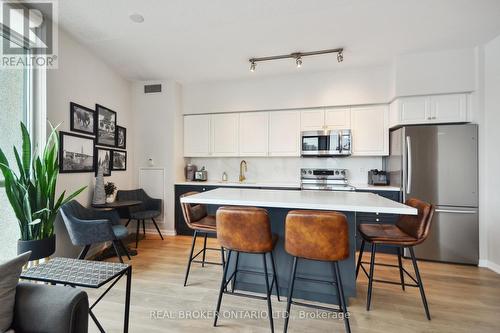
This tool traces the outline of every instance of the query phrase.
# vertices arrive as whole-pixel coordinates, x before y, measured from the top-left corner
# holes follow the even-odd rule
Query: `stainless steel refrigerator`
[[[462,124],[460,125],[430,125],[406,126],[390,132],[390,155],[384,159],[386,169],[389,173],[391,185],[400,186],[403,193],[403,199],[414,197],[434,204],[436,208],[428,239],[423,243],[415,247],[415,253],[418,258],[438,261],[471,264],[478,264],[479,256],[478,207],[478,129],[476,124]]]

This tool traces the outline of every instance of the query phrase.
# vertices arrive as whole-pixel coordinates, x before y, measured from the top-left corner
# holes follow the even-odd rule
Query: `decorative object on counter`
[[[228,176],[226,172],[224,171],[222,175],[222,181],[226,182],[227,180],[228,182]]]
[[[113,150],[112,153],[113,160],[112,163],[112,170],[115,171],[125,171],[127,167],[127,152],[125,151],[121,151]]]
[[[126,128],[121,126],[116,126],[116,147],[120,149],[126,149]]]
[[[196,165],[191,164],[187,164],[186,168],[185,169],[186,180],[189,181],[191,181],[195,180],[195,174],[197,170],[197,169]]]
[[[95,135],[95,111],[91,109],[75,103],[71,101],[70,106],[70,130],[75,132],[79,132],[88,135]]]
[[[386,171],[384,171],[376,169],[373,169],[368,171],[368,183],[369,185],[384,186],[389,185],[389,178]]]
[[[101,105],[97,104],[96,103],[97,120],[97,135],[96,144],[99,145],[111,147],[116,147],[116,129],[117,119],[116,112],[109,109]]]
[[[205,168],[205,166],[204,165],[201,169],[201,170],[195,172],[195,176],[194,180],[197,181],[207,181],[208,177],[208,173]]]
[[[106,203],[110,203],[114,201],[115,200],[115,196],[114,195],[117,188],[115,184],[112,182],[107,182],[104,187],[106,196]]]
[[[98,169],[98,174],[95,181],[94,192],[93,194],[92,205],[98,205],[105,204],[106,202],[106,195],[104,183],[103,172],[102,168]]]
[[[35,260],[48,257],[55,252],[55,245],[54,222],[61,206],[81,193],[87,186],[81,188],[65,198],[65,191],[56,199],[56,191],[57,179],[59,172],[57,154],[59,147],[59,139],[56,129],[51,125],[52,130],[42,153],[32,154],[32,145],[29,133],[25,125],[21,122],[22,142],[21,155],[14,146],[14,153],[16,157],[18,174],[11,168],[3,150],[0,148],[0,168],[3,174],[6,194],[19,223],[21,237],[18,242],[18,252],[22,253],[32,249],[30,260]]]
[[[112,163],[112,152],[111,150],[98,147],[96,147],[96,151],[95,154],[96,160],[95,164],[96,168],[96,177],[98,172],[98,170],[102,168],[104,177],[109,176],[111,175]]]
[[[149,167],[153,167],[155,164],[153,158],[148,158],[148,165]]]
[[[59,163],[59,173],[75,173],[94,172],[95,168],[94,145],[95,140],[92,138],[80,135],[60,131]]]

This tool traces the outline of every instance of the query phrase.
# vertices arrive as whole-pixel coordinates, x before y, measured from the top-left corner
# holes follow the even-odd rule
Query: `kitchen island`
[[[180,199],[184,203],[194,203],[218,206],[246,206],[261,207],[267,209],[270,217],[272,232],[280,237],[274,253],[276,262],[280,293],[284,295],[288,294],[288,280],[292,264],[292,258],[284,250],[284,226],[286,214],[291,210],[297,209],[338,211],[344,213],[348,219],[350,254],[349,258],[339,263],[346,297],[356,297],[355,265],[356,213],[380,213],[417,215],[416,209],[371,193],[349,192],[305,191],[272,190],[225,188],[219,188]],[[296,284],[294,292],[295,297],[307,300],[338,304],[334,286],[301,281]],[[302,260],[297,271],[297,275],[311,279],[332,280],[331,271],[326,263]],[[239,274],[236,285],[239,290],[243,290],[262,293],[265,289],[263,278],[247,274]],[[262,262],[256,255],[246,254],[239,257],[239,267],[246,270],[263,271]],[[234,260],[229,267],[229,277],[234,269]]]

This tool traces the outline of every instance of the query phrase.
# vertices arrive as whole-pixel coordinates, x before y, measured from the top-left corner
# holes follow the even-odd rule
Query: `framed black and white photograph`
[[[116,143],[116,123],[117,117],[115,112],[101,105],[97,104],[96,103],[97,122],[96,126],[97,130],[96,136],[97,136],[96,144],[99,145],[111,147],[115,147]]]
[[[96,147],[95,158],[96,156],[95,167],[95,172],[96,176],[101,167],[103,170],[103,176],[109,176],[111,175],[112,163],[112,150]]]
[[[125,128],[121,126],[116,126],[116,147],[122,149],[126,149],[126,128]]]
[[[70,130],[76,132],[83,133],[89,135],[95,135],[95,111],[91,109],[78,104],[71,101],[70,106]]]
[[[112,163],[112,170],[115,171],[122,171],[126,170],[127,162],[127,152],[125,151],[121,151],[113,150],[112,155],[113,158]]]
[[[60,173],[73,173],[94,172],[95,168],[94,161],[94,138],[84,136],[66,132],[59,132],[60,135],[59,164]]]

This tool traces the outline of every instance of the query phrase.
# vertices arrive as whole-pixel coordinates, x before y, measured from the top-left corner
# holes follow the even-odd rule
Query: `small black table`
[[[94,208],[103,209],[117,209],[126,208],[139,205],[142,204],[142,201],[136,200],[128,200],[118,201],[118,200],[113,202],[102,204],[92,204],[93,209]]]
[[[97,319],[92,310],[97,304],[124,275],[127,275],[126,286],[124,324],[123,332],[128,332],[129,322],[132,267],[127,264],[74,259],[57,257],[49,261],[30,268],[22,272],[20,278],[22,279],[45,282],[53,284],[61,284],[76,287],[92,288],[97,289],[114,280],[107,288],[89,308],[89,314],[101,332],[105,332],[102,326]]]

